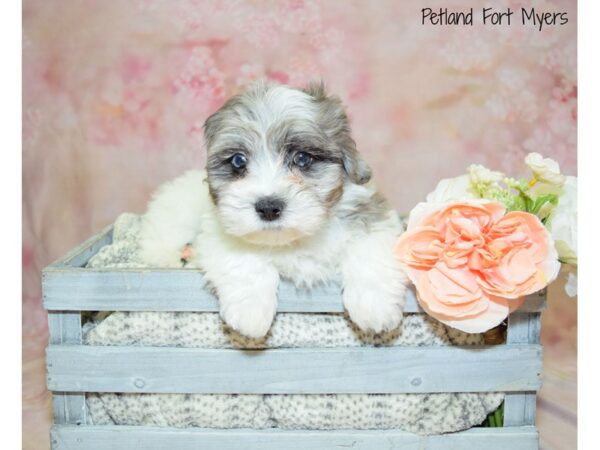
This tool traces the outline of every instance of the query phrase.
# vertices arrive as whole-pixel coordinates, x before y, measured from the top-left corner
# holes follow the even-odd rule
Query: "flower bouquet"
[[[397,242],[395,250],[397,257],[411,281],[415,284],[419,303],[428,314],[451,327],[470,333],[482,333],[502,323],[510,313],[522,305],[526,296],[544,288],[557,277],[562,264],[568,267],[569,281],[566,286],[567,293],[572,296],[576,294],[577,238],[576,214],[577,178],[561,175],[558,163],[532,152],[524,160],[533,174],[529,180],[518,180],[479,165],[471,165],[466,175],[440,181],[436,189],[427,196],[427,201],[419,204],[411,211],[406,231]]]

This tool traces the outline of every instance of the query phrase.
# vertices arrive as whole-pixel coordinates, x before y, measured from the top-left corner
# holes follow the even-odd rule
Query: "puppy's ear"
[[[323,101],[327,99],[327,95],[325,89],[324,83],[322,80],[318,82],[313,81],[308,84],[302,91],[311,96],[315,101],[319,102]]]
[[[350,180],[357,184],[363,184],[369,181],[371,177],[371,170],[368,165],[361,157],[357,150],[355,142],[352,137],[348,118],[342,103],[338,96],[327,95],[323,81],[316,83],[311,83],[302,90],[313,98],[318,107],[318,121],[320,126],[329,138],[333,140],[342,153],[342,160],[345,171]]]
[[[228,112],[235,108],[241,104],[241,97],[239,94],[232,97],[228,100],[216,111],[205,120],[203,127],[205,140],[207,148],[211,146],[215,138],[221,131],[228,116]]]
[[[344,168],[351,180],[356,184],[365,184],[371,179],[372,173],[370,168],[366,161],[360,157],[353,140],[352,143],[353,148],[345,147],[344,150],[343,160]]]
[[[219,111],[217,111],[210,115],[205,121],[203,126],[204,136],[205,141],[207,149],[213,142],[214,138],[218,131],[220,120],[220,116]]]

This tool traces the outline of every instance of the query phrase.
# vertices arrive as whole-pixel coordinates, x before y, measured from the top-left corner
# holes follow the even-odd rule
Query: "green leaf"
[[[511,187],[517,190],[521,195],[525,197],[529,197],[529,185],[527,181],[523,179],[519,179],[516,183],[511,183],[510,187]]]
[[[486,417],[486,419],[482,422],[481,426],[486,427],[503,427],[504,409],[504,402],[502,402],[498,408],[494,411],[490,412]]]
[[[503,414],[501,410],[501,407],[500,407],[494,412],[495,422],[497,427],[502,427],[503,425]]]
[[[545,194],[540,196],[533,199],[527,196],[525,199],[526,211],[537,215],[540,210],[546,203],[550,203],[555,207],[558,203],[558,196],[555,194]],[[547,216],[548,214],[544,215]]]
[[[520,195],[516,195],[511,198],[511,202],[507,205],[508,210],[511,211],[526,211],[526,198]]]

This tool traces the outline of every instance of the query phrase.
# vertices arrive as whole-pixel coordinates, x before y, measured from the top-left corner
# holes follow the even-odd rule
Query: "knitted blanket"
[[[218,395],[214,394],[133,394],[91,393],[86,396],[91,422],[96,424],[144,425],[180,427],[234,428],[339,429],[400,429],[420,434],[436,434],[464,430],[480,424],[488,413],[496,409],[504,398],[502,393],[380,394]],[[94,314],[84,326],[84,341],[90,345],[166,346],[210,348],[240,348],[251,349],[305,347],[414,346],[483,345],[483,336],[463,333],[445,326],[426,315],[407,314],[398,330],[377,334],[361,332],[344,314],[312,314],[278,313],[267,337],[263,339],[251,339],[240,335],[225,325],[216,313],[116,312]],[[139,258],[138,234],[140,217],[132,214],[123,214],[116,221],[113,234],[113,243],[102,248],[87,265],[93,268],[137,268],[146,267]]]

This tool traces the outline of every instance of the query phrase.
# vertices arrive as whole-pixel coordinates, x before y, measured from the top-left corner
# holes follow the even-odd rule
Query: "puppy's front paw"
[[[396,328],[400,325],[402,318],[402,301],[389,293],[372,287],[362,287],[358,285],[348,286],[344,289],[343,298],[345,307],[348,312],[351,319],[359,328],[365,331],[373,331],[377,333],[392,330]]]
[[[269,330],[273,320],[276,310],[276,300],[269,301],[248,299],[242,301],[229,303],[221,308],[221,315],[224,321],[231,327],[243,335],[253,338],[259,338],[265,336]]]

